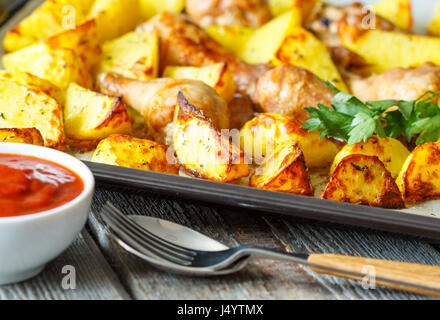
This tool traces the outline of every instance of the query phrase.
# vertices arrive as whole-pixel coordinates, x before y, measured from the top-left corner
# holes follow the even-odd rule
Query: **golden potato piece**
[[[63,150],[65,147],[65,140],[63,122],[63,116],[61,107],[56,101],[41,90],[23,85],[9,80],[0,79],[0,128],[35,128],[39,130],[44,139],[44,146]]]
[[[399,190],[394,180],[381,161],[375,156],[369,156],[357,154],[353,154],[346,157],[340,161],[321,196],[324,199],[378,207],[398,209],[405,207]]]
[[[434,14],[433,18],[427,30],[430,35],[436,36],[440,36],[440,1],[438,1]]]
[[[137,32],[129,32],[121,37],[104,43],[102,48],[103,52],[102,58],[99,67],[99,73],[108,72],[115,73],[128,78],[143,80],[149,80],[158,77],[159,59],[159,47],[158,38],[153,34]]]
[[[214,88],[220,97],[227,102],[230,102],[234,97],[236,89],[236,86],[233,74],[228,70],[226,62],[203,67],[190,67],[168,66],[164,69],[163,76],[164,78],[183,79],[199,80]]]
[[[150,18],[161,12],[173,12],[178,13],[182,12],[185,6],[185,0],[159,0],[161,1],[155,0],[139,0],[143,19],[145,20]]]
[[[349,92],[338,70],[334,64],[329,52],[324,44],[310,32],[301,27],[295,27],[284,40],[282,44],[276,53],[276,57],[273,61],[274,65],[280,65],[281,63],[285,63],[297,66],[306,69],[320,77],[321,79],[332,82],[340,91]]]
[[[69,49],[75,52],[75,54],[83,60],[90,71],[97,63],[101,55],[100,45],[98,35],[98,30],[96,20],[92,19],[85,22],[75,27],[75,28],[66,30],[50,37],[44,41],[52,50],[61,49]]]
[[[406,160],[399,174],[397,181],[396,181],[405,201],[411,203],[440,197],[440,142],[434,143],[430,142],[425,144],[417,146],[412,152]]]
[[[21,129],[13,128],[0,128],[0,142],[5,142],[22,143],[43,146],[44,142],[43,138],[38,130],[34,128],[19,128]]]
[[[3,42],[3,47],[6,52],[13,52],[33,44],[39,41],[47,38],[57,33],[75,26],[83,22],[94,0],[46,0],[43,4],[28,16],[21,21],[17,26],[7,32]]]
[[[60,89],[49,81],[40,78],[30,73],[26,72],[12,72],[5,70],[0,70],[0,79],[11,81],[15,82],[21,85],[43,91],[45,93],[56,100],[60,105],[64,105],[64,95]]]
[[[99,140],[108,137],[109,135],[118,133],[123,134],[130,134],[132,131],[132,125],[125,106],[119,97],[113,97],[91,91],[80,86],[72,82],[66,92],[64,110],[65,130],[66,136],[72,139],[87,140]]]
[[[392,177],[396,179],[403,165],[410,153],[408,150],[399,140],[391,138],[378,138],[377,136],[373,136],[366,142],[361,142],[350,146],[346,145],[342,149],[336,156],[333,162],[330,173],[331,174],[333,173],[340,161],[349,155],[354,154],[359,154],[371,156],[377,156],[381,162],[385,165],[386,169],[390,172]]]
[[[410,31],[413,23],[411,7],[411,0],[382,0],[374,5],[373,7],[377,15],[379,15],[393,23],[396,26],[406,31]]]
[[[219,25],[212,25],[205,29],[209,36],[215,40],[224,47],[224,48],[233,53],[238,57],[241,58],[240,55],[244,50],[247,43],[254,33],[255,33],[256,29],[251,28],[243,26]]]
[[[167,157],[167,147],[158,143],[149,140],[134,138],[126,135],[114,134],[100,142],[92,158],[92,161],[100,163],[119,166],[170,174],[178,174],[179,166],[172,163],[173,157]]]
[[[90,19],[96,19],[98,28],[99,40],[102,41],[110,40],[118,37],[134,29],[142,20],[141,8],[140,7],[139,0],[95,0],[88,17]]]
[[[83,60],[70,49],[51,49],[48,44],[40,43],[3,56],[3,64],[8,71],[15,72],[28,72],[49,81],[61,89],[66,89],[71,82],[75,82],[84,87],[91,87],[92,83],[92,79]]]
[[[406,68],[419,66],[428,61],[440,65],[440,56],[438,53],[440,50],[440,38],[427,36],[417,35],[391,31],[385,31],[377,29],[369,30],[360,30],[355,27],[341,23],[339,30],[340,37],[345,47],[364,58],[366,62],[372,66],[372,72],[381,73],[394,68],[402,67]]]
[[[236,145],[229,140],[229,136],[223,135],[213,124],[210,119],[204,116],[199,109],[188,101],[181,92],[179,92],[178,101],[174,117],[174,134],[173,138],[175,151],[178,159],[187,171],[198,177],[219,182],[227,182],[248,176],[250,172],[248,164],[245,163],[244,155]]]
[[[277,146],[272,154],[267,158],[250,178],[249,185],[258,188],[268,190],[309,196],[313,195],[313,190],[308,172],[301,149],[294,143],[285,143]]]
[[[251,155],[256,163],[261,163],[267,155],[268,155],[275,149],[277,145],[286,141],[293,142],[297,142],[303,153],[306,163],[309,168],[317,168],[330,166],[335,156],[340,151],[340,144],[326,138],[319,138],[319,132],[309,132],[308,130],[301,128],[302,124],[295,119],[284,115],[267,113],[263,113],[246,123],[240,131],[241,143],[241,148],[247,155]]]
[[[293,28],[301,24],[301,15],[299,10],[292,10],[272,20],[255,31],[255,32],[249,39],[243,47],[243,51],[237,56],[246,62],[251,64],[268,63],[272,61],[277,51],[280,47],[284,40],[290,33]]]
[[[302,19],[303,22],[307,21],[308,18],[312,12],[315,7],[320,1],[316,0],[268,0],[268,4],[272,15],[276,17],[294,8],[298,9],[301,13]]]

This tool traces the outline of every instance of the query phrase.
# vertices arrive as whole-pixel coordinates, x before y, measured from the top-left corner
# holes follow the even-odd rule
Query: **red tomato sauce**
[[[18,155],[0,154],[0,217],[7,217],[27,215],[55,208],[69,202],[79,196],[84,189],[84,183],[78,175],[66,168],[52,162],[32,157]]]

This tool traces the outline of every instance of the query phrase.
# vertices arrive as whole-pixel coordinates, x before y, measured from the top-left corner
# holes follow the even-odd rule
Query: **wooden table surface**
[[[429,264],[440,265],[440,253],[436,247],[428,242],[400,235],[340,225],[275,216],[269,216],[232,209],[216,208],[192,202],[160,197],[152,194],[137,195],[129,192],[117,192],[99,187],[96,192],[87,226],[69,249],[47,266],[44,272],[35,278],[19,284],[0,286],[0,299],[209,299],[404,299],[432,299],[427,297],[379,287],[366,291],[359,282],[317,274],[304,267],[289,263],[257,260],[238,274],[208,278],[181,276],[158,270],[121,249],[109,236],[109,231],[101,222],[99,211],[104,202],[110,200],[128,214],[143,214],[171,220],[196,229],[228,245],[255,244],[295,252],[346,254]],[[65,275],[62,271],[66,265],[75,267],[76,289],[63,289],[62,282]]]

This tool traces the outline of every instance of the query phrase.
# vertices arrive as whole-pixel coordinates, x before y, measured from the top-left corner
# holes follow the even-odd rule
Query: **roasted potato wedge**
[[[40,78],[30,73],[26,72],[12,72],[5,70],[0,70],[0,79],[11,81],[18,83],[27,87],[33,88],[37,90],[40,90],[56,100],[60,105],[64,105],[64,95],[62,91],[56,86],[50,82],[46,80]]]
[[[440,1],[438,1],[433,17],[433,18],[427,30],[430,35],[436,36],[440,36]]]
[[[392,177],[396,179],[403,165],[410,153],[408,150],[399,140],[391,138],[378,138],[377,136],[373,136],[366,142],[361,142],[350,146],[346,145],[342,149],[336,156],[333,162],[330,173],[332,174],[340,162],[349,155],[354,154],[359,154],[373,156],[377,156],[381,162],[385,165],[386,169],[390,172]]]
[[[256,29],[251,28],[243,26],[217,25],[213,25],[206,28],[205,30],[209,35],[209,36],[215,40],[225,48],[236,55],[237,57],[241,58],[241,54],[244,50],[246,44],[254,33],[255,33]]]
[[[411,7],[411,0],[382,0],[373,6],[375,13],[388,20],[401,29],[406,31],[410,31],[413,23]]]
[[[396,181],[405,201],[409,203],[436,198],[440,197],[440,142],[434,143],[430,142],[416,147],[406,160],[399,174],[397,181]]]
[[[210,119],[204,116],[199,109],[188,101],[181,92],[179,92],[178,101],[174,117],[174,134],[173,138],[175,151],[178,159],[187,171],[198,177],[219,182],[229,182],[243,177],[247,177],[250,173],[249,167],[244,158],[243,152],[233,143],[229,140],[229,136],[223,135],[213,124]]]
[[[44,145],[44,141],[41,135],[39,130],[35,128],[19,128],[21,129],[13,128],[0,128],[0,142],[6,142],[21,143],[37,145],[42,146]]]
[[[128,78],[143,80],[149,80],[158,77],[159,59],[159,47],[158,38],[154,35],[146,33],[130,32],[116,39],[105,42],[102,47],[103,53],[98,73],[107,72],[115,73]]]
[[[130,136],[118,134],[114,134],[100,142],[92,157],[92,161],[100,163],[119,166],[170,174],[178,174],[179,168],[178,164],[173,164],[172,157],[167,156],[167,147],[158,143],[149,140],[134,138]]]
[[[318,0],[268,0],[268,4],[272,15],[276,17],[294,8],[298,9],[301,13],[302,21],[307,21],[307,19],[312,12],[314,8],[320,1]]]
[[[15,27],[7,32],[3,42],[3,47],[6,52],[13,52],[45,39],[55,34],[63,31],[83,22],[94,1],[95,0],[46,0],[43,4],[23,20]]]
[[[292,10],[272,20],[255,31],[243,47],[243,49],[238,56],[246,62],[251,64],[268,63],[272,61],[285,38],[289,35],[292,28],[301,25],[301,13],[297,10]]]
[[[130,134],[132,131],[132,125],[125,106],[119,97],[113,97],[91,91],[72,82],[66,91],[65,98],[64,112],[65,132],[67,137],[71,139],[86,140],[99,140],[107,137],[112,134]]]
[[[326,46],[310,32],[301,27],[296,27],[291,30],[289,34],[285,39],[276,53],[273,61],[274,65],[278,65],[284,63],[290,64],[304,68],[315,74],[324,80],[332,82],[340,91],[348,92],[348,89],[344,82],[329,53]]]
[[[69,49],[75,52],[75,54],[83,60],[89,71],[96,65],[100,58],[101,52],[98,36],[98,32],[96,20],[91,19],[75,27],[75,28],[66,30],[50,37],[43,41],[52,49]]]
[[[329,200],[354,203],[376,207],[399,209],[404,208],[404,203],[399,190],[393,178],[382,162],[375,156],[369,156],[357,154],[352,154],[341,160],[331,176],[330,180],[320,198]]]
[[[240,131],[241,144],[241,148],[246,154],[252,156],[255,163],[260,163],[275,149],[277,145],[286,141],[293,142],[297,142],[303,153],[306,163],[309,168],[329,167],[335,156],[341,148],[340,144],[329,139],[325,138],[319,138],[319,132],[311,132],[301,128],[302,124],[295,119],[284,115],[263,113],[246,123]]]
[[[284,143],[278,145],[273,152],[261,165],[250,178],[249,185],[258,188],[268,190],[309,196],[313,195],[313,190],[307,168],[302,151],[296,143]]]
[[[91,87],[92,83],[92,79],[83,60],[71,49],[51,49],[49,45],[43,43],[39,43],[9,54],[3,56],[3,63],[6,69],[11,72],[28,72],[49,81],[61,89],[66,89],[72,81],[84,87]]]
[[[215,90],[222,99],[229,103],[234,97],[236,89],[236,85],[233,74],[228,69],[226,63],[220,63],[204,67],[190,67],[168,66],[164,69],[163,76],[164,78],[183,79],[200,80],[215,89]]]
[[[339,30],[339,34],[344,46],[364,58],[366,62],[372,66],[372,71],[378,73],[399,67],[415,67],[429,61],[440,65],[440,38],[427,36],[417,35],[391,31],[385,31],[377,29],[367,30],[360,30],[352,26],[345,24],[341,24]]]
[[[33,87],[28,87],[10,80],[0,79],[0,128],[34,128],[38,129],[43,137],[45,146],[63,150],[65,147],[65,142],[62,107],[52,98],[42,91]]]
[[[88,17],[90,19],[96,19],[97,23],[99,38],[102,42],[116,38],[134,29],[142,20],[141,10],[139,0],[95,0]]]
[[[160,0],[162,1],[154,0],[139,0],[143,19],[148,19],[154,16],[159,13],[164,12],[173,12],[177,13],[182,12],[185,6],[185,0]]]

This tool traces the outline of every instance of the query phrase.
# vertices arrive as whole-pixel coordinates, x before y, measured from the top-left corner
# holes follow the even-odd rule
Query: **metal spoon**
[[[128,217],[132,219],[142,227],[156,235],[167,240],[172,243],[182,246],[190,247],[197,250],[213,252],[223,251],[230,248],[200,233],[177,224],[168,221],[146,216],[133,215]],[[195,275],[206,276],[211,276],[224,275],[234,273],[242,269],[248,264],[250,257],[245,257],[233,264],[220,270],[212,271],[214,270],[203,268],[197,268],[187,267],[172,263],[149,252],[137,250],[123,241],[116,235],[114,235],[117,243],[125,250],[150,263],[160,269],[169,271],[170,269],[176,272]]]

